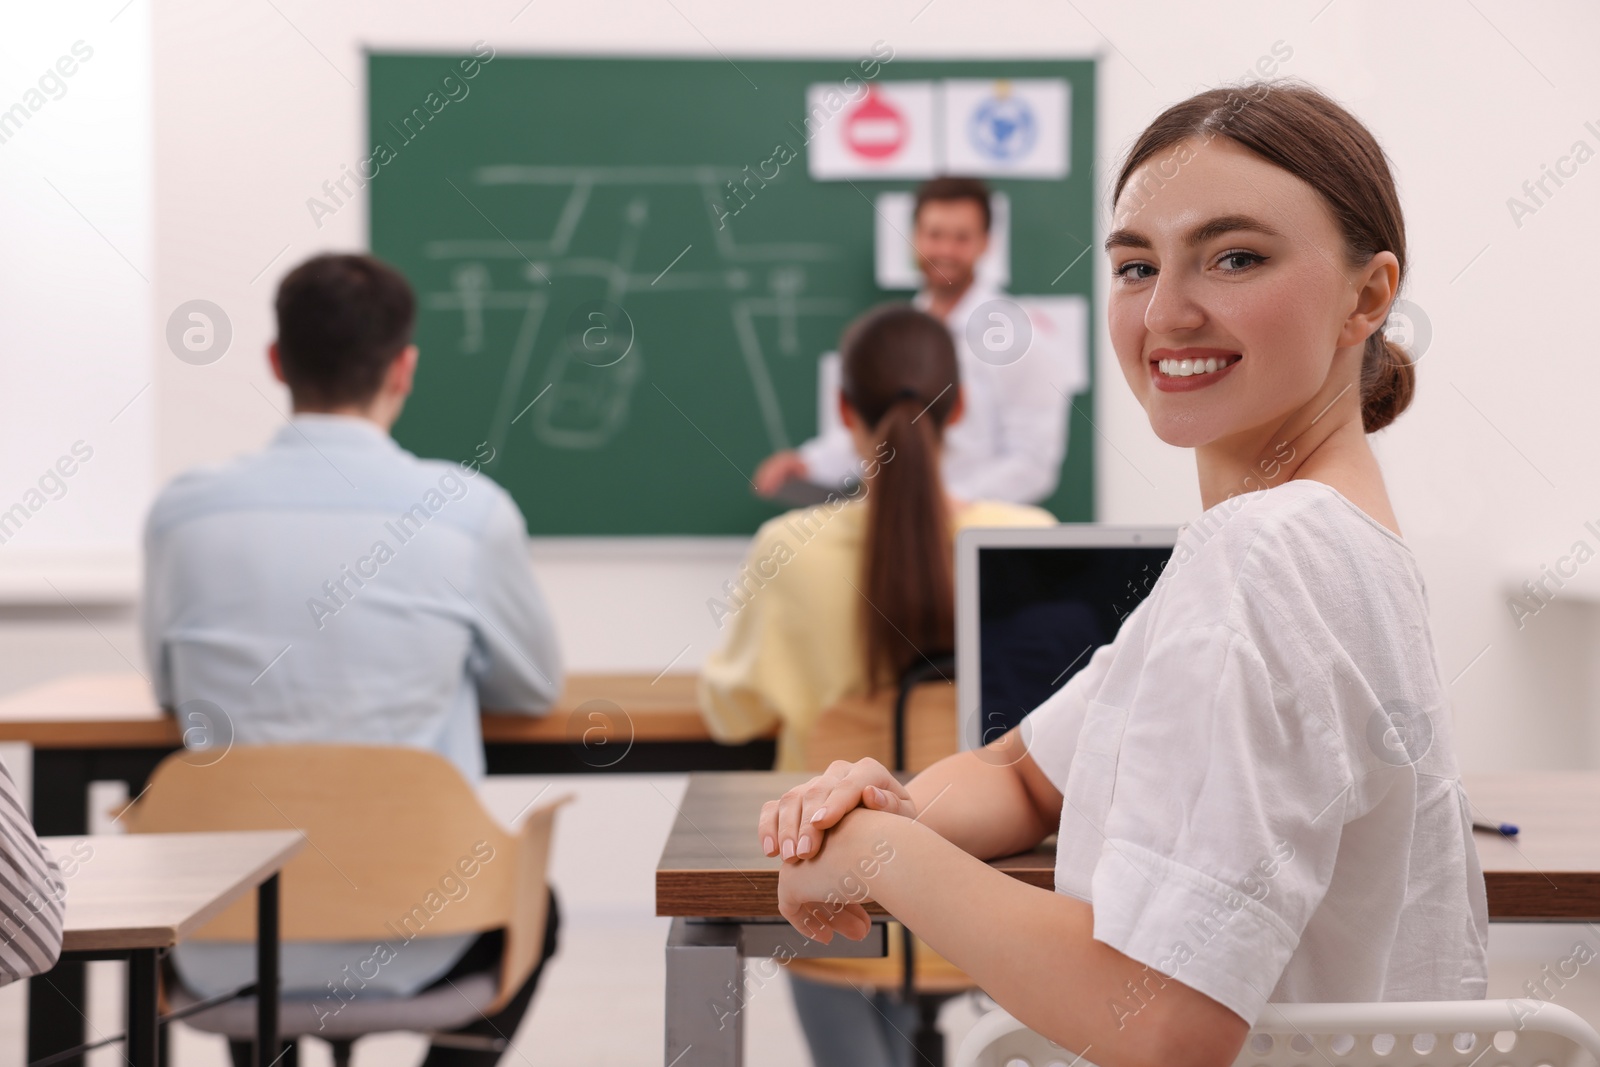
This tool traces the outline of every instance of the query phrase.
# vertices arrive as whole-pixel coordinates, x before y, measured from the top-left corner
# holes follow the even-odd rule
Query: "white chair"
[[[1528,1000],[1465,1001],[1328,1004],[1269,1004],[1235,1062],[1235,1067],[1371,1067],[1593,1067],[1600,1065],[1600,1034],[1573,1011],[1548,1002]],[[1001,1010],[986,1014],[970,1032],[957,1053],[954,1067],[1093,1067],[1090,1062],[1035,1033]]]

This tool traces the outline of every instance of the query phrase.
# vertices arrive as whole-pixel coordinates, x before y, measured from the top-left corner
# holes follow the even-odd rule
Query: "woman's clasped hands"
[[[870,896],[869,883],[895,855],[889,841],[848,838],[841,846],[824,851],[824,838],[837,838],[852,826],[844,817],[857,808],[915,819],[917,812],[915,801],[902,784],[877,760],[865,759],[855,762],[835,761],[824,773],[763,805],[757,830],[763,854],[784,860],[780,871],[779,902],[781,915],[809,938],[829,944],[835,932],[855,941],[867,935],[871,923],[862,903]]]

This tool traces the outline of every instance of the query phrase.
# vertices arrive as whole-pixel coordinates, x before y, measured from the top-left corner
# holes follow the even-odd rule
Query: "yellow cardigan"
[[[780,725],[776,769],[804,770],[805,748],[818,715],[841,699],[867,690],[859,611],[867,506],[866,501],[843,501],[792,511],[768,521],[757,532],[744,565],[710,606],[724,637],[722,647],[704,663],[699,684],[699,704],[715,738],[740,743]],[[954,517],[953,530],[974,526],[1042,526],[1056,523],[1053,515],[1037,507],[982,501],[965,505]]]

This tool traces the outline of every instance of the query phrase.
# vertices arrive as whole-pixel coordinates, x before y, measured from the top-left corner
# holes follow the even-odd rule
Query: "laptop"
[[[956,670],[960,748],[978,748],[1002,736],[1087,664],[1095,649],[1112,641],[1123,619],[1148,595],[1170,557],[1178,532],[1177,526],[1119,526],[1086,523],[1030,528],[970,528],[960,532],[956,541]]]

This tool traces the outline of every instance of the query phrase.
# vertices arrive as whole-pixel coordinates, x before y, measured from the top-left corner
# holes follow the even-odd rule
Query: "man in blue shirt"
[[[508,494],[479,470],[480,455],[465,463],[418,459],[388,435],[411,390],[419,352],[411,340],[416,300],[405,278],[373,257],[323,254],[297,267],[281,282],[276,301],[278,337],[269,350],[273,371],[292,393],[293,416],[263,451],[177,477],[157,498],[147,523],[143,635],[157,698],[177,713],[187,738],[206,744],[348,742],[415,746],[444,754],[474,783],[485,774],[479,708],[544,713],[560,694],[563,668],[552,619],[528,565],[524,517]],[[411,994],[485,954],[496,934],[419,939],[382,970],[379,993]],[[186,985],[203,995],[238,987],[254,976],[252,946],[202,945],[180,947],[173,959]],[[372,945],[362,942],[286,945],[282,969],[285,995],[321,993],[346,964],[370,954]],[[543,963],[493,1025],[509,1037],[530,1001]],[[426,1064],[494,1063],[497,1054],[434,1046]],[[552,897],[545,953],[553,952],[558,919]]]

